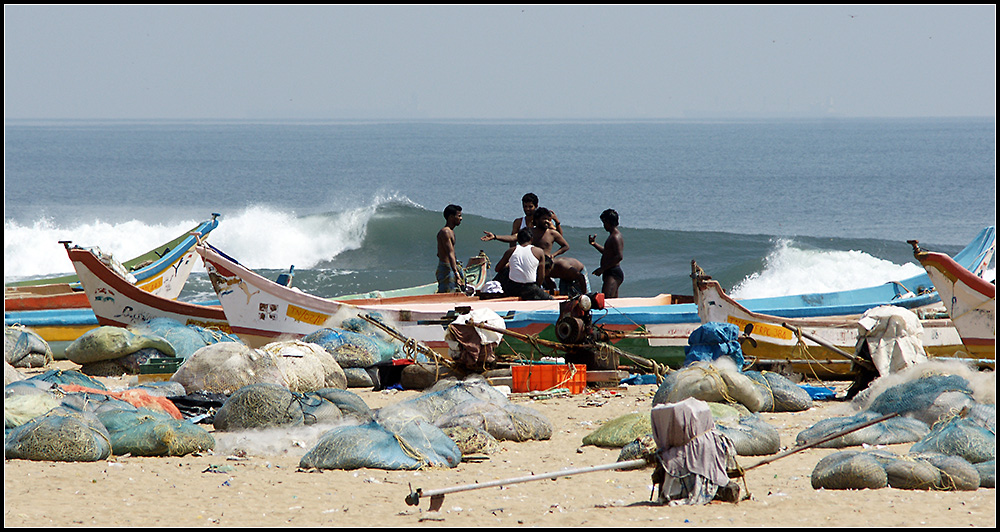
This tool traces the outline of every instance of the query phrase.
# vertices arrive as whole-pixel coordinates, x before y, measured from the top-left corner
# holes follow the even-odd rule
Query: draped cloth
[[[689,398],[677,403],[668,403],[655,406],[651,413],[654,439],[657,445],[657,458],[665,473],[660,495],[660,501],[675,504],[703,504],[712,500],[719,487],[726,486],[730,481],[727,472],[727,463],[735,458],[735,448],[728,438],[714,429],[714,419],[707,403],[693,398]]]

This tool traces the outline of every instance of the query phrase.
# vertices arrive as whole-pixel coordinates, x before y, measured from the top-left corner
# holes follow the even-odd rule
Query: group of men
[[[481,239],[486,241],[496,240],[509,243],[510,247],[496,265],[497,279],[505,294],[526,299],[552,299],[550,292],[558,279],[560,293],[570,295],[589,292],[589,284],[584,265],[578,260],[563,256],[569,249],[569,245],[563,236],[560,222],[553,212],[539,205],[538,197],[531,192],[522,197],[523,216],[513,221],[511,235],[499,235],[486,231]],[[618,297],[618,290],[625,278],[620,265],[623,258],[624,241],[620,231],[618,213],[612,209],[607,209],[599,216],[609,236],[603,245],[596,242],[596,235],[589,235],[589,242],[601,255],[600,267],[592,272],[602,278],[602,291],[607,298]],[[456,205],[449,205],[443,212],[447,224],[438,232],[437,241],[439,263],[437,269],[438,292],[453,292],[458,288],[462,273],[455,254],[455,228],[462,222],[462,209]]]

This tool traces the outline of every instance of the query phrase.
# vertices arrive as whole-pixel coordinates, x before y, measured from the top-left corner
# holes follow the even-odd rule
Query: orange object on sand
[[[143,390],[134,388],[125,390],[121,392],[113,392],[95,389],[77,385],[62,385],[58,388],[68,392],[81,392],[105,395],[127,402],[137,407],[147,408],[164,411],[176,419],[183,419],[183,416],[175,405],[167,398],[152,395]]]

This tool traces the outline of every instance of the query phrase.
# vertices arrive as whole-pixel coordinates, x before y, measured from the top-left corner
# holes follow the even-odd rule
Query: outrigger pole
[[[569,476],[593,472],[638,467],[652,463],[647,458],[632,460],[576,469],[571,469],[542,474],[470,484],[435,490],[424,491],[419,488],[413,490],[411,485],[411,492],[405,499],[406,504],[413,506],[418,506],[420,498],[431,498],[430,512],[440,509],[446,494],[508,485]],[[890,413],[875,419],[860,423],[814,441],[806,443],[757,463],[749,467],[738,470],[736,477],[743,476],[744,472],[754,469],[853,432],[898,416],[898,413]]]

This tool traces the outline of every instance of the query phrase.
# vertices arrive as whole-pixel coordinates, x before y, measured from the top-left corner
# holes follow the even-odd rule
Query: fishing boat
[[[88,298],[97,324],[105,326],[127,327],[141,324],[155,318],[168,318],[184,324],[219,330],[232,333],[222,307],[216,302],[201,304],[172,300],[145,291],[128,282],[121,274],[110,268],[94,254],[91,250],[66,244],[66,250]],[[404,294],[396,297],[405,299],[424,292],[429,284],[416,287],[341,296],[345,299],[372,303],[385,299],[387,294]],[[465,278],[472,289],[481,288],[489,265],[484,254],[470,259],[465,269]],[[287,288],[291,283],[292,271],[282,275],[273,283]],[[457,293],[454,297],[466,297]]]
[[[192,248],[196,242],[218,226],[218,214],[213,213],[212,219],[204,222],[185,235],[151,251],[153,258],[139,258],[138,268],[130,272],[125,267],[116,267],[123,277],[129,275],[129,283],[146,293],[167,300],[172,300],[178,297],[196,262],[197,254]],[[70,287],[70,282],[81,285],[80,290],[73,290],[77,298],[84,298],[82,303],[75,303],[71,306],[37,304],[24,310],[13,310],[19,308],[15,302],[33,298],[29,297],[5,298],[5,325],[18,324],[32,329],[48,342],[54,353],[60,354],[68,344],[99,325],[99,323],[78,275],[60,278]],[[95,248],[88,252],[109,269],[115,264],[105,256],[98,259],[99,250]],[[56,283],[21,287],[33,290],[43,286],[51,286]],[[71,242],[63,241],[64,246],[69,249]]]
[[[752,311],[725,293],[719,283],[709,277],[700,277],[695,283],[699,317],[703,323],[716,322],[733,324],[743,331],[751,326],[749,337],[754,341],[741,344],[745,357],[755,363],[755,369],[785,370],[823,378],[845,377],[855,371],[852,366],[859,337],[859,322],[864,314],[805,317],[783,317]],[[919,317],[922,328],[921,340],[927,356],[939,359],[968,359],[963,350],[961,337],[950,319],[942,312],[943,308],[939,302],[922,307],[909,309]],[[992,361],[974,360],[980,364],[988,367]]]
[[[155,318],[169,318],[187,325],[194,325],[231,332],[221,305],[203,305],[169,299],[144,290],[130,282],[118,272],[108,267],[92,250],[66,244],[66,251],[83,287],[98,325],[104,326],[127,327],[144,323]]]
[[[996,286],[944,254],[926,251],[919,248],[919,241],[911,240],[914,256],[925,269],[937,290],[950,318],[961,337],[962,344],[971,356],[986,358],[995,361],[996,323],[995,303]]]
[[[119,264],[109,255],[102,255],[102,259],[109,265],[113,264],[133,277],[135,286],[154,294],[171,299],[177,299],[191,270],[193,252],[190,248],[195,244],[194,234],[205,236],[218,226],[218,213],[213,213],[212,218],[200,224],[176,238],[132,259]],[[5,311],[25,311],[86,308],[90,305],[76,274],[21,281],[5,284]]]
[[[561,315],[560,301],[520,301],[509,298],[489,299],[459,295],[421,296],[415,298],[343,301],[322,298],[281,286],[253,272],[211,246],[196,246],[205,261],[207,271],[234,333],[251,345],[261,345],[279,338],[301,338],[325,326],[336,327],[342,317],[364,313],[379,313],[406,336],[439,351],[448,349],[444,337],[445,327],[459,313],[485,308],[492,310],[504,318],[508,330],[531,337],[554,340],[559,338],[556,327]],[[593,324],[609,332],[611,343],[622,351],[676,367],[683,363],[688,337],[701,323],[694,297],[662,294],[652,297],[618,298],[606,300],[603,309],[591,311]],[[872,287],[842,292],[744,300],[742,304],[752,310],[789,318],[796,318],[859,314],[870,308],[885,304],[898,304],[908,308],[919,308],[939,301],[926,273],[912,278]],[[983,230],[968,246],[955,256],[957,262],[977,269],[984,260],[988,264],[995,245],[995,229],[990,227]],[[512,341],[511,350],[531,349],[531,342]]]

